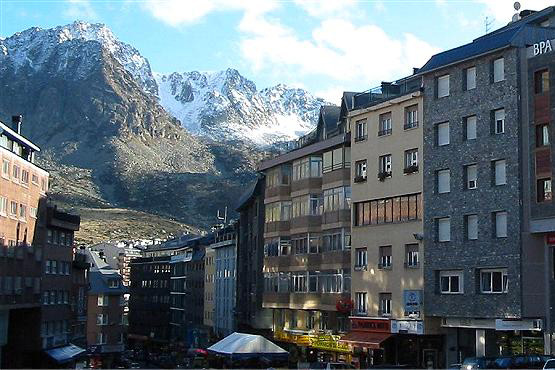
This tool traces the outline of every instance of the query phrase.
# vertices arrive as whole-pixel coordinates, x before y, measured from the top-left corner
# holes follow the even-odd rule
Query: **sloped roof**
[[[459,62],[504,48],[511,46],[525,46],[535,39],[536,40],[546,37],[552,37],[554,29],[551,27],[541,27],[530,24],[552,12],[555,7],[549,7],[541,11],[533,14],[499,29],[491,33],[480,37],[467,44],[436,54],[430,58],[426,64],[418,70],[418,74],[426,73]]]
[[[235,208],[236,211],[240,211],[255,195],[257,190],[257,187],[263,180],[262,176],[256,179],[256,180],[249,184],[247,188],[243,194],[241,195]]]
[[[338,123],[341,110],[341,107],[332,105],[327,105],[320,108],[319,120],[318,125],[322,124],[325,128],[326,132],[330,132],[336,129]]]

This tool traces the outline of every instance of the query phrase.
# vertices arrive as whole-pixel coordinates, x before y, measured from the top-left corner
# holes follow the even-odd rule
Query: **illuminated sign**
[[[390,332],[390,321],[388,320],[365,319],[361,318],[351,318],[351,326],[353,331],[381,332],[388,333]]]
[[[346,353],[350,353],[351,351],[347,343],[339,342],[340,337],[339,335],[323,334],[315,334],[297,335],[281,331],[276,331],[274,334],[274,339],[281,341],[293,343],[302,346],[311,347],[317,349],[328,351]]]
[[[538,43],[533,44],[533,55],[535,56],[543,54],[548,52],[552,52],[552,47],[550,39],[545,41],[541,41]]]

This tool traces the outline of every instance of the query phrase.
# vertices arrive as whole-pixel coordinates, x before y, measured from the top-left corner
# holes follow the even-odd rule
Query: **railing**
[[[413,121],[415,122],[406,122],[404,125],[404,130],[406,130],[418,127],[418,121]]]
[[[392,129],[383,129],[385,130],[381,130],[378,132],[378,136],[384,136],[391,135],[392,133]]]
[[[355,176],[354,181],[356,183],[366,182],[367,180],[367,176],[363,175],[365,176],[360,175],[359,176]]]
[[[386,172],[379,172],[378,174],[378,178],[380,181],[384,181],[387,178],[392,176],[392,172],[390,171]]]
[[[367,140],[367,135],[363,135],[359,136],[356,136],[354,139],[355,142],[359,142],[362,141]]]
[[[405,168],[404,171],[405,174],[409,174],[413,173],[418,172],[418,165],[412,165]]]
[[[419,262],[414,263],[413,261],[413,263],[405,262],[404,265],[405,268],[418,269],[420,266]]]

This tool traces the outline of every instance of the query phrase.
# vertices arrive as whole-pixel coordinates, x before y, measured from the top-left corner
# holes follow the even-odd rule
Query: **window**
[[[442,271],[439,273],[440,279],[440,290],[441,294],[463,294],[463,271]]]
[[[418,127],[418,105],[414,105],[409,107],[405,108],[405,123],[404,128],[405,130]]]
[[[406,258],[405,263],[405,267],[411,268],[415,268],[419,266],[419,245],[417,244],[408,244],[406,245],[405,246],[405,256]]]
[[[466,189],[476,189],[477,187],[477,165],[473,164],[474,165],[469,165],[465,166],[466,180]]]
[[[549,133],[549,124],[539,124],[541,125],[536,125],[536,147],[548,146],[550,144]]]
[[[323,153],[323,173],[325,173],[344,168],[349,168],[351,160],[350,157],[350,147],[341,147],[330,151]]]
[[[298,181],[304,179],[321,177],[322,173],[322,157],[307,157],[293,162],[293,181]]]
[[[379,157],[379,175],[384,177],[388,177],[391,176],[392,170],[392,163],[391,154],[387,154],[389,155],[384,155]]]
[[[367,293],[365,292],[358,292],[355,294],[356,306],[356,310],[358,314],[366,314],[367,312]]]
[[[378,268],[383,269],[390,269],[392,266],[392,247],[390,246],[380,246],[379,249],[379,259]]]
[[[38,175],[34,174],[32,174],[32,182],[33,184],[38,185]]]
[[[438,77],[437,80],[437,97],[440,98],[444,97],[449,96],[450,91],[450,76],[448,75],[443,75],[445,76]]]
[[[381,114],[379,117],[379,127],[378,136],[382,136],[389,135],[392,133],[392,124],[391,113],[384,113],[386,114]]]
[[[496,186],[505,185],[506,183],[506,161],[504,160],[497,160],[495,161],[494,162],[494,174],[495,184]]]
[[[10,163],[8,160],[4,159],[3,161],[2,168],[2,176],[6,178],[9,178],[9,173]]]
[[[408,174],[415,172],[418,170],[418,149],[413,149],[405,151],[405,167],[404,171],[407,175]]]
[[[422,213],[421,197],[419,193],[411,195],[373,200],[355,203],[354,215],[355,219],[354,222],[355,226],[369,225],[373,225],[394,222],[404,222],[421,219]]]
[[[45,274],[49,274],[52,273],[51,265],[51,261],[50,260],[46,260],[45,263]]]
[[[476,126],[477,121],[476,116],[470,116],[465,118],[465,139],[468,140],[475,140],[477,137],[477,124]]]
[[[119,288],[120,284],[119,280],[115,279],[109,279],[108,282],[109,288]]]
[[[549,91],[549,74],[548,70],[543,70],[535,73],[535,93],[537,94],[541,94]]]
[[[445,169],[447,170],[443,170],[437,171],[437,186],[438,192],[439,194],[448,193],[450,192],[450,169]]]
[[[504,58],[500,58],[493,61],[493,83],[497,82],[502,81],[505,79],[504,68]]]
[[[17,216],[18,206],[17,202],[13,201],[11,201],[10,204],[10,215],[15,217]]]
[[[99,294],[97,299],[98,305],[99,306],[108,306],[108,296],[106,296],[103,294]]]
[[[7,209],[8,201],[6,197],[0,196],[0,215],[6,216],[7,214]]]
[[[437,219],[437,229],[438,231],[437,236],[437,240],[440,242],[449,242],[450,240],[450,217],[445,217],[447,218],[443,218]]]
[[[495,218],[495,234],[497,238],[500,238],[507,237],[507,212],[503,211],[499,212],[494,212]]]
[[[20,168],[19,166],[14,164],[12,167],[12,176],[13,178],[18,180],[20,176]]]
[[[475,214],[471,215],[467,215],[466,217],[465,215],[467,240],[477,240],[478,238],[478,216]]]
[[[437,145],[440,146],[448,145],[450,142],[450,135],[449,122],[445,122],[437,125]]]
[[[29,180],[29,172],[26,170],[22,170],[21,175],[21,182],[25,184],[28,184]]]
[[[37,218],[37,214],[38,210],[36,207],[30,207],[30,216],[33,218]],[[1,210],[1,203],[0,205],[0,212]]]
[[[494,133],[497,134],[501,134],[505,132],[505,110],[503,109],[499,109],[494,111]]]
[[[551,178],[547,178],[545,179],[541,179],[537,180],[537,202],[539,203],[546,202],[550,202],[552,199],[552,183]]]
[[[476,89],[476,67],[471,67],[466,69],[465,70],[465,75],[466,79],[465,80],[466,84],[465,86],[466,90]]]
[[[98,345],[102,345],[107,343],[107,335],[104,333],[97,333],[97,343]]]
[[[379,296],[380,306],[380,310],[379,315],[382,316],[390,316],[391,314],[391,293],[380,293]]]
[[[356,248],[356,260],[355,269],[357,268],[361,269],[362,268],[366,268],[367,264],[367,248],[365,247],[363,248]]]
[[[508,278],[507,269],[485,269],[480,271],[480,281],[481,293],[491,294],[498,293],[507,293],[508,289]]]
[[[323,190],[323,204],[324,212],[329,212],[341,210],[346,209],[350,209],[351,199],[351,189],[350,185],[345,187],[340,187],[329,189]]]
[[[27,206],[22,204],[20,204],[19,211],[20,209],[19,215],[20,219],[25,220],[26,220],[27,208]]]
[[[355,177],[354,182],[361,182],[366,181],[367,177],[367,161],[365,160],[355,161]]]
[[[367,139],[367,119],[362,119],[364,120],[360,120],[356,121],[355,126],[356,126],[355,131],[355,142],[361,141]]]

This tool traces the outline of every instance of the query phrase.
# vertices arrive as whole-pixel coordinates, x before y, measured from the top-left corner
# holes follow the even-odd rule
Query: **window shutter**
[[[475,67],[471,67],[466,70],[466,90],[468,90],[476,88],[476,69]]]
[[[445,123],[438,124],[438,146],[446,145],[449,144],[449,122],[445,122]]]
[[[476,116],[471,116],[466,118],[466,139],[469,140],[476,139],[477,135],[476,130]]]
[[[449,79],[449,75],[445,75],[438,78],[438,98],[444,97],[449,95],[450,83]]]
[[[450,170],[443,170],[438,172],[438,193],[446,193],[450,192]]]
[[[495,162],[495,185],[502,185],[506,184],[506,161],[504,160],[499,160]]]
[[[506,237],[507,235],[507,213],[505,212],[497,212],[496,215],[496,236],[499,237]]]
[[[467,228],[468,236],[467,236],[469,240],[474,240],[478,239],[478,216],[476,215],[471,215],[467,216]]]
[[[450,241],[450,219],[448,218],[438,219],[438,241],[442,242],[449,241]]]

